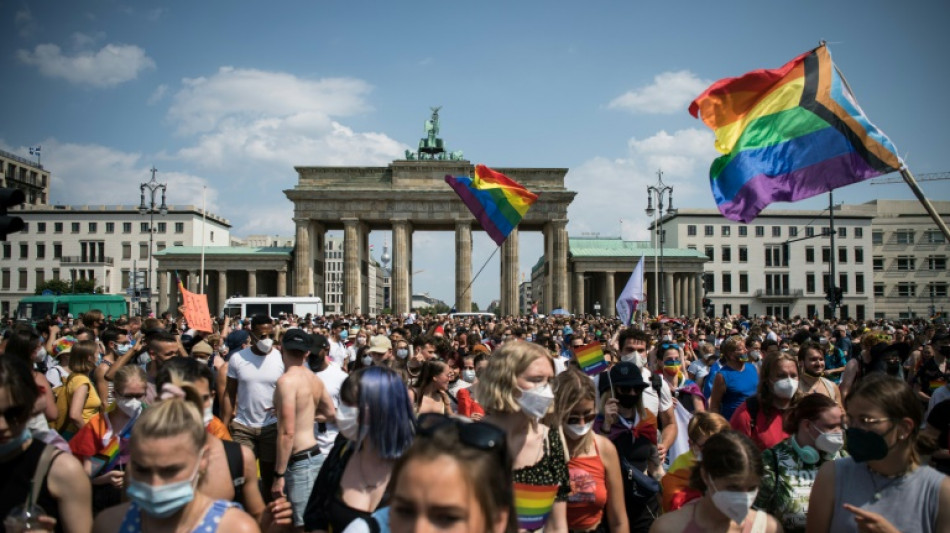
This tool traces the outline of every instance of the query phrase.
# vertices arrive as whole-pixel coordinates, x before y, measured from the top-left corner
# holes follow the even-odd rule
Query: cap
[[[374,353],[384,353],[392,349],[392,344],[389,338],[384,335],[376,335],[371,338],[369,347],[367,351]]]
[[[306,352],[311,351],[312,341],[311,337],[304,330],[295,328],[285,332],[281,339],[281,345],[286,349],[297,351]]]
[[[213,353],[213,349],[210,344],[202,340],[196,343],[192,349],[192,355],[210,355]]]
[[[890,355],[895,354],[903,361],[907,358],[911,350],[910,344],[904,343],[898,343],[890,344],[886,342],[880,342],[871,348],[870,352],[872,359],[883,359]]]
[[[249,338],[249,333],[245,330],[241,329],[237,329],[228,334],[228,335],[225,339],[225,344],[230,351],[238,350],[246,343]]]
[[[599,388],[601,393],[609,391],[611,386],[616,387],[630,387],[642,390],[649,386],[643,379],[640,368],[632,362],[621,362],[613,366],[605,375],[601,375],[599,382]]]
[[[310,350],[312,354],[317,354],[325,349],[329,349],[330,345],[326,337],[318,333],[310,334],[311,342]]]
[[[337,320],[332,323],[331,329],[344,328],[349,325],[347,323],[343,321]]]
[[[562,331],[562,334],[565,335],[573,335],[573,329],[569,326],[565,326]]]

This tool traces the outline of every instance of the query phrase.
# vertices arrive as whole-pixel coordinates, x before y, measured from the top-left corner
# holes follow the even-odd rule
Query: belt
[[[320,455],[321,452],[318,444],[311,448],[297,453],[292,455],[289,459],[288,464],[293,463],[300,461],[309,459],[316,456]]]

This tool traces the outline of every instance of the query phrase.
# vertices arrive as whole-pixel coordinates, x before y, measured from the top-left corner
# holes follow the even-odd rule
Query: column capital
[[[311,221],[313,219],[308,218],[298,217],[294,217],[293,220],[297,226],[308,225]]]

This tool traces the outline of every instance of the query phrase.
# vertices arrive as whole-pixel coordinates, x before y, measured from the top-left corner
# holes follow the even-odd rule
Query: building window
[[[704,273],[703,288],[704,292],[709,293],[715,293],[715,277],[713,273]]]
[[[809,246],[805,248],[805,259],[806,263],[815,263],[815,251],[814,247]]]
[[[687,249],[692,250],[697,250],[697,245],[693,244],[689,244],[691,245],[687,245]]]
[[[214,243],[214,231],[210,231],[210,242]],[[665,230],[663,230],[663,234],[662,237],[665,243]]]
[[[947,269],[947,260],[945,256],[931,256],[927,258],[928,264],[928,270],[933,271],[943,271]]]
[[[896,244],[914,244],[914,230],[898,230],[896,233]]]
[[[916,284],[912,282],[902,282],[897,284],[897,293],[898,297],[912,297],[916,296]]]
[[[748,250],[746,246],[738,246],[738,258],[740,263],[746,263],[748,260]]]
[[[830,226],[828,227],[822,227],[822,236],[826,237],[830,237],[831,233],[831,229]]]
[[[772,226],[771,229],[772,237],[781,237],[781,227],[779,226]]]
[[[940,230],[934,229],[928,229],[925,234],[926,235],[925,239],[927,244],[943,244],[947,241],[944,236]]]
[[[841,238],[846,238],[847,236],[847,227],[842,226],[838,228],[838,237]]]
[[[121,272],[121,289],[124,290],[130,288],[130,276],[131,274],[129,269],[123,269]]]
[[[19,257],[21,259],[28,259],[28,244],[26,243],[20,243],[19,248],[20,248]]]
[[[11,259],[12,257],[12,245],[9,243],[4,243],[3,246],[3,258],[6,259]]]
[[[847,273],[840,273],[839,276],[839,282],[838,286],[845,294],[849,292],[848,285],[848,277]]]
[[[815,274],[811,272],[806,273],[806,293],[812,294],[816,292],[816,281]]]
[[[755,229],[755,236],[758,237],[764,237],[765,233],[765,231],[764,226],[756,226]]]
[[[182,222],[176,222],[175,225],[175,233],[184,233],[184,223]]]
[[[80,223],[78,222],[74,222],[72,223],[71,224],[71,233],[76,234],[80,233]]]
[[[749,305],[747,304],[740,304],[740,315],[744,317],[749,317]]]
[[[143,242],[139,244],[140,248],[139,259],[148,259],[148,255],[149,247],[148,243]]]
[[[88,233],[93,234],[93,233],[97,233],[97,222],[89,222],[88,225]]]
[[[748,233],[748,229],[747,226],[739,226],[738,229],[738,235],[741,237],[746,237]]]
[[[948,293],[948,284],[940,282],[933,282],[929,284],[929,297],[933,298],[940,297],[947,297]]]
[[[845,247],[839,247],[838,254],[838,262],[842,264],[846,264],[847,262],[847,248]]]
[[[140,225],[140,233],[145,233],[149,232],[149,224],[146,222],[141,222]]]
[[[57,280],[61,279],[60,278],[60,270],[57,268],[53,268],[52,271],[52,279]]]
[[[788,236],[791,238],[797,237],[798,235],[798,230],[797,226],[790,226],[787,228],[788,232]]]
[[[173,244],[173,245],[178,247],[183,246],[183,241],[175,241]]]
[[[37,286],[42,285],[45,281],[45,270],[41,268],[39,268],[35,270],[35,278],[36,278],[35,282]]]
[[[158,226],[158,232],[161,233],[166,233],[167,227],[167,223],[163,222],[159,222],[157,226]]]
[[[126,260],[131,259],[132,253],[132,248],[131,243],[127,242],[122,242],[122,258]]]
[[[690,236],[696,236],[697,234],[697,229],[696,225],[688,225],[687,228],[687,235]]]
[[[727,294],[732,292],[732,275],[728,272],[723,272],[722,275],[722,288],[721,292]]]
[[[106,222],[105,225],[105,232],[110,234],[115,232],[115,223],[113,222]]]
[[[722,227],[721,225],[721,236],[723,237],[727,237],[731,236],[731,226],[727,225],[723,225]]]
[[[884,241],[884,234],[882,230],[872,230],[872,245],[882,245]]]
[[[749,289],[748,282],[748,273],[739,273],[739,293],[748,293]]]
[[[160,241],[156,243],[157,252],[158,251],[163,251],[166,247],[166,243],[162,241]]]
[[[731,262],[731,247],[729,246],[723,246],[721,252],[721,257],[722,262]]]
[[[36,259],[45,259],[45,243],[36,243]]]
[[[897,271],[913,271],[915,268],[915,261],[913,256],[898,256],[897,261]]]
[[[123,233],[127,234],[132,232],[132,223],[130,222],[123,222]]]
[[[805,235],[808,237],[814,237],[815,233],[814,231],[814,227],[808,225],[805,229]]]
[[[863,228],[857,227],[855,228],[854,229],[854,235],[856,239],[864,238],[863,237]]]
[[[53,259],[57,259],[57,260],[62,258],[62,244],[60,243],[54,243],[53,246]]]
[[[61,222],[55,222],[54,225],[54,233],[63,233],[63,223]]]
[[[3,269],[2,272],[2,280],[0,280],[0,287],[4,290],[9,290],[11,285],[11,271],[8,269]]]
[[[874,283],[873,288],[873,293],[874,297],[885,297],[885,287],[884,283]]]
[[[875,256],[872,260],[872,265],[873,271],[878,271],[876,272],[884,271],[884,261],[883,257]]]
[[[46,222],[38,222],[37,225],[37,233],[45,233],[46,231]]]
[[[806,313],[808,317],[816,317],[817,315],[817,308],[814,304],[810,304],[806,306]]]
[[[830,262],[831,252],[829,247],[823,247],[822,250],[822,262],[824,263],[828,263]]]
[[[705,245],[705,254],[710,261],[714,261],[715,260],[714,255],[714,246],[707,245],[706,247]]]
[[[710,225],[705,225],[704,229],[705,235],[706,236],[713,236],[714,234],[714,226]]]
[[[854,250],[854,259],[856,264],[863,264],[864,262],[863,248],[857,246]]]
[[[855,273],[855,294],[865,294],[865,281],[863,273],[857,272],[859,273]]]
[[[21,292],[27,290],[28,286],[28,270],[22,267],[19,271],[19,283],[18,288]]]

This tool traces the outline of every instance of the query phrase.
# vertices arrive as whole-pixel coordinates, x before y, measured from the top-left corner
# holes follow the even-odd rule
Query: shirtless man
[[[278,420],[278,436],[274,480],[271,490],[273,497],[277,498],[286,493],[293,508],[294,523],[296,531],[303,531],[303,514],[321,463],[320,448],[314,435],[314,421],[317,413],[330,419],[335,416],[334,405],[321,380],[305,365],[312,346],[312,337],[300,329],[291,329],[284,334],[282,342],[285,373],[278,379],[274,396],[274,405]]]

